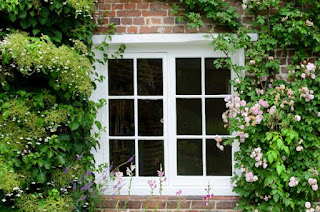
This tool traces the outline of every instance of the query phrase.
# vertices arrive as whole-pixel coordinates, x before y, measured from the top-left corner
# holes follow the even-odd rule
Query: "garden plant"
[[[92,49],[105,51],[109,44],[105,41],[99,46],[93,48],[91,39],[94,30],[99,21],[92,16],[96,1],[90,0],[2,0],[0,4],[0,140],[0,210],[45,211],[94,211],[96,198],[102,186],[96,186],[94,160],[90,150],[98,147],[99,130],[105,128],[95,119],[99,108],[104,105],[104,101],[94,102],[89,99],[96,82],[104,79],[94,72],[94,63],[105,63],[110,55],[104,53],[103,58],[97,59]],[[244,211],[313,211],[319,209],[313,202],[320,196],[318,190],[320,155],[320,99],[319,88],[320,84],[318,55],[320,50],[320,0],[297,0],[291,1],[269,0],[243,0],[241,4],[244,11],[252,18],[250,26],[243,26],[239,19],[242,14],[229,1],[219,0],[172,0],[176,12],[183,8],[184,12],[179,19],[186,21],[191,27],[200,27],[203,23],[201,17],[205,16],[218,26],[224,26],[229,33],[223,33],[216,37],[210,33],[207,37],[212,39],[211,45],[214,50],[223,51],[228,57],[240,49],[245,49],[246,63],[242,65],[235,65],[228,59],[217,61],[216,66],[227,66],[235,72],[237,77],[232,82],[234,95],[226,100],[227,111],[222,117],[234,138],[222,143],[222,138],[216,138],[219,146],[239,141],[240,149],[236,154],[236,167],[239,171],[233,175],[234,190],[241,197],[238,208]],[[122,175],[116,170],[101,166],[97,171],[102,172],[102,181],[115,180],[121,187]],[[286,57],[289,52],[290,64],[280,72],[281,57]],[[248,33],[256,33],[260,36],[257,41],[251,42]],[[159,171],[160,185],[165,179],[163,169]],[[150,188],[154,193],[156,182],[150,181]],[[125,49],[123,45],[115,55],[121,54]],[[133,165],[128,172],[132,180]],[[112,33],[114,27],[110,25],[108,33]],[[98,128],[95,133],[91,132],[92,127]]]

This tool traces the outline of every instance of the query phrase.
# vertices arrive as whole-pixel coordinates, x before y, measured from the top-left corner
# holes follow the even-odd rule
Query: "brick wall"
[[[194,211],[192,212],[199,211],[224,212],[238,212],[232,209],[236,206],[239,197],[212,197],[209,201],[207,206],[201,196],[183,196],[179,199],[175,196],[154,196],[151,201],[149,205],[149,211],[154,211],[155,206],[157,205],[157,211],[177,211],[177,205],[180,204],[180,212]],[[130,197],[126,208],[130,208],[130,212],[144,211],[148,196],[134,196]],[[97,212],[111,212],[116,211],[115,209],[118,199],[118,197],[105,196],[102,200],[100,206],[97,210]],[[123,208],[125,200],[129,198],[126,196],[119,196],[119,212]]]
[[[114,23],[116,26],[116,33],[121,34],[134,34],[141,33],[139,34],[152,33],[187,33],[208,32],[212,29],[216,32],[220,32],[225,31],[225,28],[221,26],[214,26],[210,21],[203,17],[204,26],[199,29],[192,29],[184,23],[179,22],[177,19],[177,15],[172,15],[172,6],[173,0],[168,0],[165,2],[161,2],[154,0],[99,0],[96,9],[96,14],[102,16],[106,10],[110,10],[106,17],[104,18],[103,23],[99,28],[98,32],[105,32],[107,24]],[[234,4],[236,5],[241,16],[241,22],[247,25],[251,18],[245,15],[242,10],[242,1],[234,0]]]

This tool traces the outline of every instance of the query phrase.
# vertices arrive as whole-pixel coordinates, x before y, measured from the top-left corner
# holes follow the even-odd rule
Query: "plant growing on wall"
[[[243,67],[233,64],[228,59],[220,62],[224,62],[237,73],[237,77],[232,81],[235,97],[226,99],[227,112],[222,115],[226,125],[240,144],[240,151],[235,154],[236,166],[240,172],[233,177],[234,190],[241,198],[238,208],[244,211],[312,211],[316,209],[313,203],[319,196],[318,188],[320,151],[319,146],[319,99],[319,63],[310,58],[314,57],[319,51],[319,18],[318,13],[320,5],[318,1],[244,1],[242,6],[252,17],[251,28],[239,28],[234,30],[234,34],[222,34],[215,38],[211,35],[213,49],[222,51],[228,56],[241,48],[246,49],[246,63]],[[279,53],[287,53],[289,49],[292,57],[288,69],[288,74],[279,73],[280,65]],[[251,43],[246,32],[254,32],[259,34],[259,40]],[[216,66],[222,66],[217,61]],[[235,142],[232,138],[229,143]]]
[[[34,0],[30,1],[14,0],[0,1],[0,21],[3,28],[0,33],[0,147],[0,210],[11,211],[17,210],[26,211],[94,211],[95,193],[94,178],[94,158],[90,151],[98,145],[97,140],[99,133],[103,128],[99,122],[95,120],[98,109],[103,105],[105,101],[94,102],[90,100],[90,96],[95,86],[95,81],[104,79],[95,73],[92,64],[96,62],[105,63],[109,55],[105,54],[103,58],[97,59],[91,50],[92,44],[91,38],[95,25],[92,17],[95,1],[91,0],[76,1],[72,0]],[[104,42],[96,48],[101,50],[109,46]],[[90,133],[94,124],[97,129],[96,133]]]

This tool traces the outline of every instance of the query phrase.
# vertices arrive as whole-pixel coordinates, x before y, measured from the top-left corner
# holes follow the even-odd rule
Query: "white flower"
[[[2,202],[6,202],[6,199],[2,199]]]
[[[301,120],[301,116],[299,115],[295,115],[295,121],[299,121],[298,122]]]

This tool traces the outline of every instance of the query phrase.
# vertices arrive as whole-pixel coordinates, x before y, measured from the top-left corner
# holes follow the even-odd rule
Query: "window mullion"
[[[135,155],[136,173],[137,178],[139,175],[139,155],[138,148],[139,150],[138,141],[138,106],[137,89],[137,58],[134,58],[134,72],[133,70],[134,76],[134,116],[135,134]]]
[[[202,149],[203,171],[203,176],[206,176],[206,141],[205,137],[206,133],[206,125],[205,100],[205,60],[202,56],[201,61],[201,89],[202,113]]]

